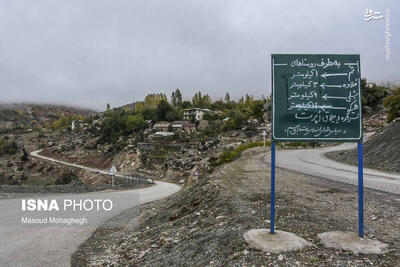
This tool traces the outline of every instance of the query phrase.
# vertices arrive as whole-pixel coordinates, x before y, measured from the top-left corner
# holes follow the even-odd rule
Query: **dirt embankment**
[[[130,265],[137,266],[249,266],[253,264],[257,266],[279,265],[284,266],[363,266],[371,265],[386,266],[400,266],[400,218],[400,196],[365,189],[365,208],[366,237],[378,239],[389,244],[390,252],[385,255],[365,255],[324,248],[319,244],[317,233],[334,230],[357,231],[357,192],[355,186],[330,181],[278,169],[277,174],[276,225],[278,229],[293,232],[311,242],[315,245],[300,252],[285,253],[280,256],[249,249],[242,237],[243,232],[253,228],[268,228],[269,210],[269,168],[265,163],[265,154],[262,148],[256,148],[244,152],[240,158],[230,164],[219,167],[211,174],[200,176],[197,184],[187,187],[178,193],[166,199],[140,206],[139,224],[137,216],[138,210],[130,210],[112,219],[118,222],[125,222],[117,227],[111,222],[96,231],[75,253],[72,258],[72,266],[109,266]]]
[[[378,169],[386,171],[400,173],[400,119],[398,119],[385,128],[378,132],[364,144],[364,165],[365,167]],[[333,159],[339,161],[354,165],[357,165],[357,150],[332,152],[327,154],[328,157]]]
[[[70,163],[74,163],[95,168],[102,169],[107,169],[111,168],[112,164],[112,158],[108,158],[100,156],[96,157],[92,157],[80,158],[76,156],[64,157],[62,155],[55,153],[48,149],[43,149],[40,153],[40,155],[53,158],[58,160],[63,161]]]

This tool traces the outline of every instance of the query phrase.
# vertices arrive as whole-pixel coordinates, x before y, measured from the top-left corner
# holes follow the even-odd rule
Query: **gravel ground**
[[[365,220],[366,236],[389,244],[390,251],[384,255],[367,255],[323,248],[319,243],[317,234],[331,230],[357,231],[357,192],[355,186],[304,175],[277,168],[276,229],[293,232],[311,242],[315,245],[300,252],[283,253],[279,255],[260,252],[249,248],[241,236],[247,230],[257,228],[268,228],[269,210],[269,167],[264,163],[265,155],[262,148],[256,148],[246,151],[233,163],[216,168],[213,173],[200,176],[197,184],[185,187],[182,191],[166,199],[144,205],[137,209],[129,210],[112,219],[116,222],[124,222],[117,225],[111,221],[100,228],[73,254],[71,261],[72,266],[119,266],[123,265],[142,266],[272,266],[400,266],[400,196],[366,189],[365,194]]]
[[[367,141],[364,145],[364,163],[365,167],[377,169],[385,171],[400,173],[400,119],[398,119],[382,130],[378,132]],[[327,157],[335,160],[354,165],[357,165],[357,149],[353,150],[332,152],[327,154]]]

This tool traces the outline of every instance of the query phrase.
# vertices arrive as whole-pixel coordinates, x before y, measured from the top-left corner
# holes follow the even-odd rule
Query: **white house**
[[[183,109],[183,118],[186,120],[191,120],[193,117],[195,120],[196,121],[203,120],[203,118],[204,114],[208,113],[212,113],[214,112],[208,109],[194,108]]]

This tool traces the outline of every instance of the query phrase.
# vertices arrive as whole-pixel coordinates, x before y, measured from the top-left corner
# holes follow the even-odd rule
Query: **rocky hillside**
[[[42,127],[50,123],[55,120],[65,117],[77,116],[81,116],[85,117],[96,113],[97,112],[91,110],[57,105],[33,104],[26,104],[22,103],[18,104],[8,104],[0,103],[0,129],[4,130],[6,129],[10,130],[11,129],[21,128],[25,129],[37,127]]]
[[[369,168],[373,168],[385,170],[387,171],[400,173],[400,119],[397,119],[383,129],[379,131],[364,144],[364,165]],[[327,156],[336,160],[356,165],[357,163],[357,150],[352,150],[350,151],[342,151],[330,153]]]
[[[96,231],[74,254],[71,261],[71,266],[309,266],[400,266],[399,233],[400,221],[396,215],[400,210],[400,203],[397,195],[365,189],[368,200],[366,234],[368,238],[377,238],[390,245],[390,252],[384,255],[369,255],[324,248],[319,242],[318,233],[335,230],[356,231],[357,223],[356,200],[356,186],[348,185],[280,169],[277,170],[277,208],[276,227],[280,230],[292,232],[310,242],[314,245],[302,251],[277,254],[266,253],[249,248],[242,237],[243,233],[251,229],[269,227],[269,212],[270,172],[265,160],[265,148],[261,147],[244,151],[240,157],[230,164],[219,166],[211,173],[206,173],[171,197],[128,210],[110,220]]]

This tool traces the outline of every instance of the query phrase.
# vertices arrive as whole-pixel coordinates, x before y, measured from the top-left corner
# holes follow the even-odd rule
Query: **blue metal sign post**
[[[363,238],[364,236],[364,218],[363,214],[364,210],[363,203],[363,145],[362,141],[358,143],[358,227],[359,237]]]
[[[270,195],[271,199],[271,203],[270,222],[270,234],[274,234],[274,230],[275,210],[275,142],[271,142],[271,193]]]
[[[363,188],[363,143],[358,141],[358,232],[360,238],[364,238],[364,221]],[[270,204],[271,202],[270,211],[270,234],[275,234],[275,226],[274,228],[275,222],[275,142],[271,142],[271,185]]]

